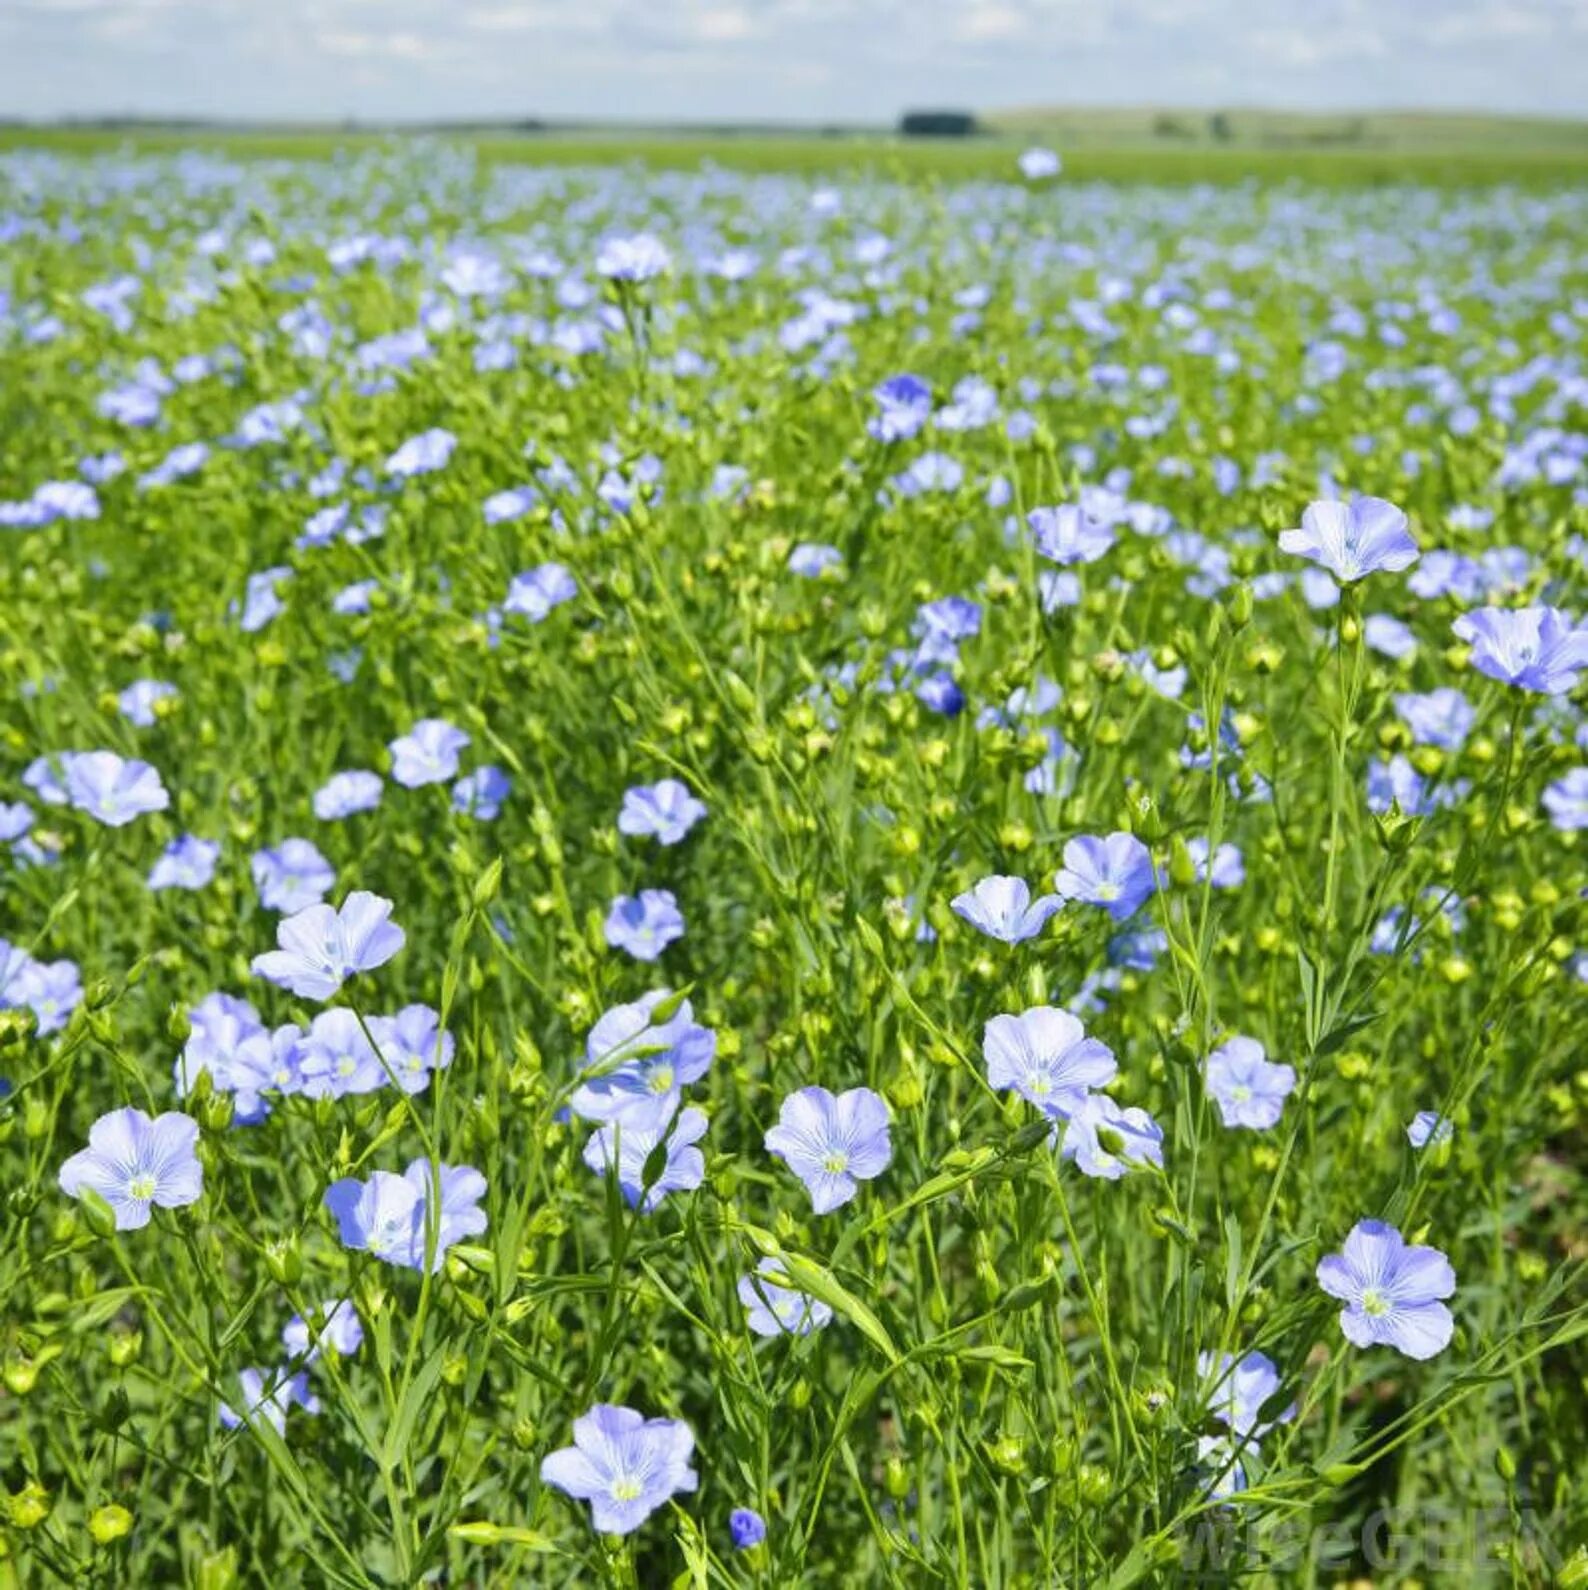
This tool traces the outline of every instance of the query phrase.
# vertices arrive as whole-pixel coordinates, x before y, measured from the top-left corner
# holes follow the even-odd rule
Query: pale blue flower
[[[858,1191],[860,1181],[878,1177],[891,1161],[892,1153],[887,1106],[880,1096],[868,1088],[854,1088],[836,1097],[825,1088],[810,1085],[784,1098],[778,1124],[765,1134],[766,1150],[783,1159],[807,1187],[815,1214],[825,1214],[851,1201]]]
[[[769,1278],[784,1273],[779,1260],[768,1257],[760,1260],[755,1273],[741,1276],[737,1284],[737,1295],[747,1312],[746,1323],[751,1331],[765,1338],[786,1335],[805,1336],[828,1325],[834,1314],[830,1306],[784,1282],[777,1282]]]
[[[704,1112],[691,1106],[675,1112],[660,1102],[645,1110],[624,1111],[590,1136],[582,1154],[588,1168],[603,1176],[615,1165],[619,1187],[628,1206],[650,1214],[670,1192],[695,1190],[704,1179],[704,1157],[696,1145],[706,1133],[709,1122]],[[665,1142],[665,1157],[649,1186],[645,1175],[652,1155]]]
[[[212,881],[221,846],[216,842],[185,834],[169,842],[147,877],[148,888],[156,891],[174,888],[196,890],[204,888]]]
[[[1262,1045],[1253,1039],[1234,1035],[1209,1054],[1205,1066],[1206,1088],[1217,1104],[1225,1127],[1267,1130],[1278,1123],[1285,1101],[1296,1085],[1296,1073],[1292,1065],[1268,1062]]]
[[[1089,1093],[1072,1112],[1064,1128],[1061,1155],[1089,1177],[1118,1180],[1131,1170],[1151,1166],[1162,1168],[1162,1130],[1143,1108],[1123,1108],[1106,1093]]]
[[[982,1047],[992,1088],[1012,1090],[1053,1120],[1064,1120],[1081,1105],[1090,1089],[1103,1087],[1117,1075],[1118,1067],[1111,1051],[1097,1039],[1086,1036],[1081,1022],[1070,1011],[1039,1005],[1017,1015],[997,1014],[986,1023]]]
[[[1036,937],[1062,903],[1055,895],[1045,895],[1033,900],[1029,886],[1022,878],[994,875],[979,881],[968,891],[957,896],[951,903],[951,909],[980,931],[1009,945]]]
[[[626,835],[655,837],[662,846],[676,845],[683,840],[694,825],[706,815],[707,808],[682,781],[668,777],[652,785],[636,785],[626,790],[617,822],[618,829]]]
[[[645,889],[636,896],[621,896],[613,902],[603,925],[606,941],[611,947],[624,950],[639,961],[654,962],[669,945],[684,935],[685,924],[674,895],[669,890]]]
[[[409,789],[453,779],[458,773],[459,753],[470,744],[470,735],[443,719],[422,719],[405,735],[393,740],[388,747],[393,759],[391,775],[396,782]]]
[[[1155,890],[1156,878],[1149,850],[1130,832],[1118,831],[1104,837],[1085,835],[1070,840],[1063,851],[1063,866],[1055,877],[1055,887],[1061,899],[1099,905],[1117,922],[1130,917]]]
[[[89,1147],[68,1158],[59,1171],[59,1185],[69,1196],[78,1197],[85,1189],[95,1192],[112,1207],[117,1231],[141,1229],[149,1223],[152,1207],[177,1208],[195,1203],[203,1192],[203,1168],[195,1154],[199,1128],[196,1121],[181,1112],[165,1112],[152,1120],[143,1111],[129,1106],[101,1116],[89,1131]]]
[[[1316,1274],[1321,1290],[1346,1304],[1339,1316],[1343,1334],[1357,1347],[1387,1345],[1414,1359],[1429,1359],[1448,1345],[1454,1330],[1453,1316],[1443,1301],[1456,1291],[1456,1276],[1446,1256],[1435,1247],[1407,1245],[1399,1231],[1381,1221],[1361,1220],[1348,1235],[1340,1253],[1327,1256],[1318,1265]]]
[[[277,926],[278,950],[257,955],[251,964],[254,974],[283,986],[300,997],[324,1001],[332,997],[348,976],[377,968],[399,953],[406,939],[402,929],[390,921],[393,902],[365,891],[352,891],[339,909],[317,903],[287,918]]]
[[[637,1411],[621,1406],[599,1404],[574,1422],[574,1445],[549,1453],[540,1467],[540,1482],[591,1504],[593,1526],[599,1534],[624,1535],[632,1532],[676,1493],[695,1491],[699,1477],[689,1463],[694,1449],[694,1435],[682,1420],[644,1419]]]

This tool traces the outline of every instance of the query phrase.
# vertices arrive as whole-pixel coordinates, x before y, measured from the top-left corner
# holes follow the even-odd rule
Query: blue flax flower
[[[747,1550],[756,1547],[765,1539],[767,1527],[763,1517],[752,1508],[736,1508],[729,1515],[729,1533],[736,1549]]]
[[[336,773],[312,797],[313,814],[322,821],[337,821],[357,813],[372,810],[380,804],[383,785],[378,775],[368,770],[350,770]]]
[[[540,1466],[540,1480],[576,1499],[591,1502],[593,1527],[601,1534],[628,1535],[676,1493],[695,1491],[699,1477],[690,1464],[694,1446],[694,1435],[683,1421],[660,1418],[645,1420],[639,1412],[622,1406],[599,1404],[574,1422],[574,1445],[549,1453]]]
[[[576,597],[578,593],[577,583],[565,566],[556,562],[549,562],[513,577],[503,607],[504,612],[522,616],[534,623],[542,622],[555,607]]]
[[[828,1324],[834,1313],[830,1306],[784,1282],[773,1281],[771,1277],[784,1273],[778,1260],[768,1257],[760,1260],[755,1273],[741,1276],[737,1284],[737,1296],[747,1311],[746,1325],[756,1334],[765,1337],[784,1335],[806,1336]]]
[[[1087,1037],[1079,1019],[1066,1010],[1040,1005],[1017,1015],[999,1014],[985,1023],[983,1047],[991,1087],[1012,1090],[1051,1119],[1064,1120],[1081,1105],[1091,1089],[1103,1087],[1117,1075],[1118,1066],[1110,1050],[1097,1039]]]
[[[502,804],[512,793],[512,779],[495,764],[482,764],[471,773],[463,776],[452,787],[452,805],[454,812],[478,821],[493,821],[499,816]]]
[[[459,754],[471,742],[468,734],[442,719],[422,719],[407,734],[392,741],[388,747],[393,759],[392,778],[408,789],[451,780],[457,775]]]
[[[328,1348],[340,1356],[351,1356],[362,1344],[365,1331],[352,1300],[343,1298],[324,1301],[306,1320],[303,1315],[294,1315],[283,1329],[281,1339],[285,1349],[292,1359],[311,1364]]]
[[[1061,1157],[1073,1161],[1086,1176],[1117,1181],[1130,1170],[1146,1166],[1162,1167],[1162,1129],[1142,1108],[1123,1108],[1106,1093],[1091,1093],[1072,1111],[1064,1130]]]
[[[630,836],[655,837],[664,847],[680,843],[695,824],[707,814],[707,808],[680,779],[666,778],[653,785],[637,785],[626,790],[617,823],[620,832]]]
[[[1102,906],[1116,922],[1126,920],[1154,891],[1157,882],[1149,850],[1130,832],[1118,831],[1104,837],[1082,835],[1065,844],[1062,869],[1055,876],[1055,889],[1063,899]]]
[[[257,955],[252,962],[253,973],[286,988],[300,997],[325,1001],[334,995],[348,976],[377,968],[399,953],[406,939],[402,929],[390,921],[393,902],[363,890],[350,893],[339,909],[318,903],[282,921],[277,927],[278,950]]]
[[[1343,1334],[1357,1347],[1387,1345],[1414,1359],[1429,1359],[1449,1344],[1453,1331],[1453,1317],[1443,1301],[1456,1290],[1456,1276],[1445,1254],[1434,1247],[1407,1245],[1399,1231],[1379,1220],[1361,1220],[1348,1235],[1340,1253],[1327,1256],[1317,1265],[1316,1278],[1323,1291],[1346,1304],[1339,1316]]]
[[[372,1172],[368,1183],[345,1177],[331,1184],[325,1194],[324,1203],[337,1222],[340,1241],[351,1250],[363,1251],[399,1267],[423,1270],[427,1244],[428,1208],[432,1191],[431,1164],[426,1158],[414,1159],[402,1175],[381,1171]],[[477,1205],[486,1192],[486,1179],[473,1167],[439,1165],[440,1205],[434,1222],[436,1243],[432,1272],[440,1270],[447,1248],[466,1237],[483,1233],[488,1225],[486,1212]]]
[[[59,1171],[59,1186],[73,1198],[86,1189],[95,1192],[111,1206],[118,1231],[141,1229],[150,1222],[151,1207],[178,1208],[197,1202],[203,1192],[203,1169],[195,1154],[199,1124],[182,1112],[165,1112],[152,1120],[142,1111],[130,1106],[101,1116],[89,1131],[89,1146],[68,1158]]]
[[[765,1147],[785,1161],[806,1186],[815,1214],[829,1213],[854,1199],[860,1181],[877,1178],[891,1161],[892,1153],[887,1106],[878,1094],[863,1086],[835,1096],[825,1088],[811,1085],[784,1098],[778,1124],[765,1134]]]
[[[673,998],[668,990],[653,990],[634,1003],[619,1005],[604,1013],[591,1030],[586,1041],[586,1079],[573,1094],[570,1103],[573,1113],[589,1121],[606,1122],[638,1114],[647,1116],[662,1108],[669,1117],[679,1101],[682,1088],[702,1078],[715,1059],[716,1032],[695,1022],[690,1002],[684,998],[664,1021],[656,1022],[652,1014],[660,1004]]]
[[[1207,1090],[1217,1103],[1224,1126],[1262,1130],[1273,1127],[1280,1118],[1285,1101],[1297,1083],[1293,1066],[1267,1061],[1262,1044],[1245,1036],[1231,1037],[1209,1055],[1204,1068]]]
[[[1408,529],[1407,516],[1391,503],[1375,497],[1360,497],[1348,503],[1332,499],[1313,503],[1304,511],[1301,528],[1283,531],[1278,539],[1281,550],[1307,558],[1327,569],[1342,585],[1354,582],[1374,572],[1401,572],[1418,559],[1419,549]]]
[[[648,962],[657,960],[669,944],[683,936],[685,924],[674,895],[669,890],[645,889],[637,896],[621,896],[613,902],[604,923],[605,939],[611,947],[624,950],[638,960]]]
[[[1540,606],[1517,609],[1487,607],[1458,616],[1451,624],[1456,636],[1471,647],[1471,665],[1483,675],[1525,690],[1552,695],[1568,694],[1576,685],[1578,670],[1588,665],[1588,629],[1577,628],[1566,614],[1554,607]]]
[[[311,841],[291,836],[275,847],[256,852],[251,859],[250,868],[263,907],[285,913],[300,912],[321,902],[335,881],[335,872],[330,863]]]
[[[250,1367],[240,1371],[238,1375],[244,1410],[241,1414],[226,1402],[219,1405],[218,1416],[224,1428],[233,1429],[261,1420],[269,1423],[278,1435],[284,1435],[288,1409],[299,1405],[307,1414],[319,1413],[321,1405],[310,1389],[307,1375],[301,1371],[289,1374],[285,1369],[272,1370]]]
[[[994,875],[979,881],[968,891],[957,896],[951,903],[952,909],[979,931],[1008,944],[1022,942],[1039,934],[1053,914],[1061,908],[1062,903],[1055,895],[1045,895],[1033,900],[1029,886],[1022,878]]]
[[[1211,1382],[1208,1407],[1211,1416],[1224,1424],[1233,1434],[1250,1442],[1263,1435],[1276,1424],[1294,1419],[1297,1410],[1295,1403],[1265,1422],[1260,1418],[1261,1410],[1281,1389],[1281,1378],[1273,1361],[1260,1351],[1249,1352],[1238,1359],[1233,1354],[1204,1351],[1198,1355],[1197,1371],[1203,1382]]]
[[[1114,529],[1094,518],[1077,505],[1062,505],[1055,507],[1037,507],[1028,514],[1027,519],[1038,553],[1051,561],[1065,567],[1094,562],[1110,551],[1116,538]]]
[[[1424,1110],[1417,1113],[1406,1129],[1408,1139],[1413,1147],[1421,1149],[1431,1144],[1437,1147],[1452,1141],[1454,1134],[1454,1124],[1450,1119],[1435,1111]]]
[[[65,757],[66,791],[70,804],[111,828],[124,826],[141,815],[166,810],[170,802],[157,771],[147,762],[122,758],[111,751],[94,751]]]
[[[691,1107],[676,1112],[658,1104],[645,1111],[630,1111],[615,1118],[591,1135],[582,1154],[588,1167],[603,1176],[615,1164],[620,1189],[629,1207],[651,1213],[669,1192],[694,1190],[704,1180],[704,1157],[696,1145],[708,1129],[708,1119],[702,1110]],[[665,1142],[665,1160],[651,1185],[646,1186],[646,1173],[651,1154]]]
[[[218,842],[203,839],[185,833],[169,843],[149,873],[147,881],[149,889],[156,891],[173,888],[196,890],[206,887],[212,880],[221,848]]]

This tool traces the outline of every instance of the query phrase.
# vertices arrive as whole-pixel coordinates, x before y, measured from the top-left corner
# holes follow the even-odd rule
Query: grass
[[[731,170],[859,176],[869,174],[910,181],[1007,180],[1015,157],[1031,138],[1050,138],[1063,151],[1071,180],[1152,183],[1284,181],[1347,187],[1414,183],[1450,186],[1503,182],[1556,188],[1588,180],[1588,138],[1578,123],[1508,123],[1502,120],[1409,121],[1408,130],[1381,118],[1361,143],[1308,144],[1303,133],[1280,145],[1237,122],[1231,143],[1156,138],[1132,121],[1105,120],[1101,130],[1074,116],[1055,122],[1011,116],[994,135],[964,140],[906,140],[891,135],[691,136],[601,130],[520,134],[476,133],[444,140],[490,161],[559,166],[630,164],[656,170],[718,166]],[[118,148],[155,153],[200,148],[242,158],[343,158],[390,143],[392,134],[324,130],[0,128],[0,146],[90,155]]]

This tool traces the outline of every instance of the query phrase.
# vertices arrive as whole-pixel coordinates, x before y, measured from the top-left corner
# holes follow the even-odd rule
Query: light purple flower
[[[737,1296],[747,1311],[746,1323],[751,1331],[763,1337],[786,1335],[805,1336],[826,1326],[834,1315],[829,1305],[787,1284],[773,1281],[769,1277],[784,1273],[778,1259],[761,1258],[755,1273],[741,1276],[737,1284]]]
[[[1296,1085],[1296,1073],[1292,1065],[1268,1062],[1260,1042],[1237,1035],[1226,1040],[1208,1056],[1205,1067],[1206,1089],[1218,1105],[1225,1127],[1265,1130],[1274,1126],[1280,1118],[1285,1101]]]
[[[596,258],[596,271],[608,279],[634,282],[647,281],[666,274],[671,270],[672,260],[667,248],[652,234],[642,232],[631,235],[617,235],[605,239],[599,246]]]
[[[1208,1405],[1210,1415],[1226,1425],[1235,1435],[1251,1441],[1262,1436],[1276,1424],[1294,1419],[1297,1410],[1295,1403],[1266,1422],[1260,1419],[1261,1410],[1281,1389],[1281,1378],[1273,1361],[1260,1351],[1249,1352],[1238,1359],[1228,1353],[1220,1355],[1205,1351],[1198,1355],[1197,1373],[1204,1382],[1211,1382]]]
[[[1245,880],[1243,857],[1238,847],[1228,842],[1220,844],[1213,857],[1211,882],[1214,888],[1231,888],[1240,886]],[[1187,849],[1192,859],[1197,881],[1208,880],[1208,853],[1209,843],[1206,837],[1196,836],[1187,840]]]
[[[402,480],[438,471],[446,466],[456,446],[457,438],[453,433],[442,428],[432,428],[407,440],[386,460],[385,469],[388,474]]]
[[[1436,1111],[1423,1110],[1417,1113],[1406,1129],[1408,1140],[1414,1148],[1421,1149],[1431,1144],[1436,1147],[1453,1141],[1454,1123],[1448,1118]]]
[[[346,977],[379,967],[398,953],[406,939],[402,929],[389,920],[393,902],[365,891],[352,891],[338,910],[324,904],[316,904],[280,922],[277,929],[278,950],[257,955],[251,964],[254,974],[276,983],[302,998],[328,1000],[338,991]]]
[[[1562,832],[1573,832],[1588,828],[1588,767],[1577,767],[1547,786],[1543,793],[1542,802],[1554,827]]]
[[[394,1016],[371,1017],[368,1024],[384,1064],[382,1082],[386,1082],[385,1067],[390,1069],[404,1093],[418,1094],[427,1088],[432,1072],[451,1066],[456,1046],[451,1035],[440,1030],[440,1014],[428,1005],[417,1003],[406,1006]]]
[[[1324,1257],[1315,1272],[1322,1291],[1346,1304],[1339,1316],[1343,1334],[1357,1347],[1387,1345],[1416,1360],[1430,1359],[1448,1345],[1453,1332],[1453,1317],[1443,1301],[1456,1290],[1456,1277],[1446,1255],[1432,1247],[1407,1245],[1398,1229],[1372,1219],[1358,1222],[1347,1237],[1340,1253]]]
[[[1146,846],[1130,832],[1118,831],[1104,837],[1084,835],[1068,841],[1063,852],[1063,868],[1055,875],[1055,888],[1062,898],[1102,906],[1115,921],[1125,921],[1155,891],[1156,879],[1151,856]]]
[[[843,560],[839,548],[823,543],[802,542],[796,545],[789,554],[787,565],[790,572],[808,579],[818,579],[829,571],[840,567]]]
[[[298,1058],[304,1094],[311,1098],[338,1098],[375,1092],[389,1082],[388,1074],[353,1011],[335,1007],[316,1016],[299,1043]]]
[[[1055,507],[1037,507],[1026,516],[1039,554],[1064,567],[1095,562],[1113,547],[1116,538],[1114,529],[1094,518],[1078,505],[1063,505]]]
[[[626,790],[617,822],[618,829],[628,836],[655,837],[664,847],[680,843],[695,824],[707,814],[707,807],[678,779],[666,778],[653,785],[637,785]]]
[[[1023,151],[1017,161],[1021,174],[1029,181],[1035,182],[1053,178],[1059,175],[1062,169],[1061,157],[1054,151],[1045,147],[1034,146]]]
[[[1061,1157],[1073,1161],[1086,1176],[1117,1181],[1130,1170],[1148,1166],[1162,1167],[1162,1130],[1142,1108],[1124,1109],[1106,1093],[1091,1093],[1072,1112],[1064,1130]]]
[[[455,783],[452,790],[452,806],[455,813],[481,821],[493,821],[499,816],[502,804],[512,793],[512,781],[502,769],[492,764],[482,764],[471,773],[464,776]]]
[[[318,1413],[322,1404],[310,1390],[307,1374],[301,1371],[291,1374],[283,1369],[270,1371],[251,1367],[239,1371],[238,1379],[243,1396],[244,1413],[240,1414],[228,1404],[222,1403],[217,1410],[219,1419],[224,1428],[235,1429],[258,1420],[267,1421],[278,1435],[284,1435],[288,1409],[294,1405],[302,1407],[306,1413]]]
[[[125,760],[109,750],[72,754],[65,762],[67,796],[71,805],[110,827],[123,827],[141,815],[167,809],[170,800],[157,771],[145,761]]]
[[[667,946],[683,936],[685,924],[674,895],[669,890],[645,889],[637,896],[620,896],[613,904],[604,922],[604,936],[611,947],[624,950],[638,960],[652,962],[658,959]]]
[[[992,1088],[1012,1090],[1053,1120],[1064,1120],[1081,1105],[1090,1089],[1103,1087],[1117,1075],[1118,1066],[1110,1050],[1097,1039],[1086,1037],[1081,1021],[1068,1011],[1044,1005],[1031,1008],[1018,1015],[1000,1014],[986,1022],[982,1047]]]
[[[931,414],[932,397],[930,384],[912,374],[905,373],[889,378],[876,387],[872,394],[880,412],[867,422],[867,432],[875,440],[885,443],[892,443],[913,437],[920,431]]]
[[[451,779],[457,775],[459,753],[470,744],[470,735],[441,719],[422,719],[405,735],[390,742],[389,749],[393,759],[391,776],[404,787],[414,788]]]
[[[118,709],[125,718],[136,727],[152,727],[156,721],[156,706],[160,701],[177,698],[176,686],[163,681],[140,679],[124,689],[117,696]]]
[[[1484,608],[1461,615],[1451,624],[1456,635],[1471,647],[1471,666],[1486,676],[1528,691],[1556,695],[1568,693],[1576,686],[1578,670],[1588,665],[1588,629],[1577,628],[1566,614],[1553,607],[1539,606],[1518,609]]]
[[[695,1190],[704,1179],[704,1157],[697,1145],[709,1127],[706,1113],[691,1106],[675,1112],[666,1103],[657,1103],[648,1110],[631,1110],[616,1116],[589,1137],[583,1151],[584,1163],[601,1176],[615,1165],[620,1190],[630,1207],[651,1213],[670,1192]],[[665,1159],[653,1182],[646,1187],[647,1162],[665,1140]]]
[[[1441,687],[1425,694],[1404,693],[1394,696],[1395,710],[1411,731],[1415,741],[1449,751],[1457,751],[1462,748],[1476,720],[1476,710],[1463,692],[1453,687]]]
[[[1048,921],[1061,907],[1062,902],[1054,895],[1045,895],[1033,900],[1028,884],[1022,878],[994,875],[978,881],[970,890],[956,897],[951,903],[952,909],[979,931],[1008,944],[1022,942],[1038,935]]]
[[[576,597],[578,593],[578,585],[566,567],[556,562],[549,562],[513,577],[503,607],[504,612],[524,616],[534,624],[543,621],[555,607]]]
[[[683,999],[663,1022],[655,1023],[652,1012],[674,996],[666,989],[650,991],[637,1002],[617,1006],[601,1015],[586,1040],[586,1079],[569,1100],[573,1113],[588,1121],[607,1122],[634,1114],[650,1117],[660,1108],[669,1118],[678,1103],[682,1088],[699,1080],[709,1069],[716,1053],[716,1032],[695,1022],[690,1001]]]
[[[35,816],[31,808],[24,802],[9,803],[0,801],[0,843],[13,843],[27,834],[34,825]]]
[[[815,1213],[823,1215],[850,1202],[858,1192],[858,1182],[879,1176],[893,1158],[887,1107],[882,1098],[869,1088],[853,1088],[836,1097],[824,1087],[808,1086],[784,1098],[778,1124],[765,1134],[765,1148],[783,1159],[805,1185]]]
[[[402,1175],[375,1170],[367,1183],[346,1177],[330,1185],[323,1201],[338,1223],[339,1238],[347,1248],[368,1253],[398,1267],[423,1270],[430,1222],[426,1214],[432,1190],[431,1161],[423,1158],[413,1160]],[[440,1270],[447,1249],[463,1238],[484,1233],[489,1220],[478,1204],[488,1188],[484,1177],[474,1167],[439,1165],[440,1204],[434,1224],[435,1250],[431,1273]]]
[[[1409,532],[1406,514],[1392,504],[1376,497],[1359,497],[1348,503],[1337,500],[1316,501],[1304,511],[1301,528],[1283,531],[1278,540],[1283,551],[1307,558],[1329,570],[1339,582],[1349,584],[1377,571],[1398,572],[1408,568],[1419,556],[1417,544]]]
[[[634,1531],[675,1493],[695,1491],[699,1477],[689,1463],[694,1449],[694,1435],[682,1420],[644,1419],[635,1409],[600,1403],[574,1422],[574,1445],[549,1453],[540,1467],[540,1481],[592,1506],[592,1525],[598,1533],[624,1535]]]
[[[320,903],[335,881],[335,871],[327,860],[309,840],[291,836],[275,847],[256,852],[250,860],[251,873],[262,904],[265,908],[287,913],[298,912]]]
[[[314,1335],[310,1335],[311,1321],[295,1314],[282,1331],[282,1344],[291,1358],[311,1364],[328,1348],[341,1356],[350,1356],[361,1346],[364,1334],[361,1320],[350,1298],[326,1300],[314,1313]]]
[[[59,1186],[74,1198],[87,1188],[102,1197],[114,1210],[116,1230],[138,1230],[149,1224],[151,1207],[178,1208],[197,1202],[203,1192],[203,1169],[194,1152],[199,1124],[182,1112],[166,1112],[152,1120],[142,1111],[128,1106],[99,1117],[89,1132],[89,1147],[68,1158],[59,1171]]]
[[[185,833],[169,843],[148,876],[148,888],[156,891],[174,888],[197,890],[206,887],[212,880],[221,848],[219,843]]]
[[[349,770],[336,773],[314,794],[312,804],[314,815],[322,821],[342,820],[353,814],[372,810],[380,804],[383,785],[378,775],[368,770]]]
[[[4,1000],[16,1006],[28,1006],[35,1016],[37,1035],[47,1036],[64,1029],[72,1012],[81,1001],[80,975],[76,963],[65,959],[47,963],[25,958],[20,966],[9,971],[4,987]]]

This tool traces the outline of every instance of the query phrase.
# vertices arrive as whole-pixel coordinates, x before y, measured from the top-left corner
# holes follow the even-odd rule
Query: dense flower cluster
[[[441,144],[319,163],[0,154],[0,381],[21,415],[0,505],[6,596],[0,774],[0,1153],[6,1156],[4,1483],[0,1556],[78,1582],[570,1583],[1125,1584],[1168,1570],[1192,1530],[1441,1494],[1505,1514],[1583,1489],[1582,1027],[1588,530],[1588,291],[1581,192],[1077,184],[1052,150],[995,146],[999,179],[950,183],[488,164]],[[152,1515],[123,1545],[76,1537],[115,1497]],[[61,1505],[35,1534],[35,1484]]]

